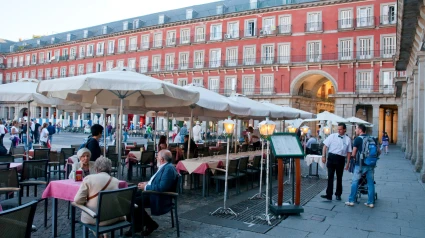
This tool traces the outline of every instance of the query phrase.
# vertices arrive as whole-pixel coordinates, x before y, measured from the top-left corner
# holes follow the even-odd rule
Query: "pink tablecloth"
[[[22,166],[22,163],[10,163],[10,168],[17,168],[17,171],[20,172],[21,172],[23,164]]]
[[[223,163],[222,161],[218,161],[202,162],[197,163],[196,161],[192,161],[189,160],[185,161],[179,161],[176,166],[176,169],[179,171],[186,171],[190,173],[203,174],[205,174],[208,168],[210,168],[210,167],[214,169],[218,167],[222,167]],[[191,163],[193,164],[192,168],[187,168],[184,163],[186,162]]]
[[[66,180],[59,180],[51,181],[48,185],[44,191],[42,195],[42,198],[48,198],[50,197],[68,201],[74,201],[74,198],[77,193],[82,182],[75,182],[74,180],[68,179]],[[126,188],[127,186],[127,182],[125,181],[120,181],[119,186],[119,188]]]

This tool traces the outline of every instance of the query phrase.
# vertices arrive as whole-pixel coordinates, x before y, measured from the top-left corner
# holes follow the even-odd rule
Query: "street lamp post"
[[[270,189],[269,185],[270,181],[269,173],[270,165],[270,139],[271,135],[273,135],[276,125],[273,121],[269,121],[268,117],[267,116],[266,120],[259,123],[259,131],[261,136],[267,143],[267,148],[266,155],[267,153],[266,161],[267,159],[266,172],[266,213],[259,217],[261,218],[259,219],[266,220],[270,226],[271,224],[270,220],[275,218],[274,217],[269,215],[269,207],[270,199],[269,195]]]
[[[233,120],[232,121],[230,117],[228,119],[224,120],[223,124],[227,139],[227,151],[226,158],[225,179],[225,183],[224,200],[223,207],[220,207],[210,214],[210,215],[219,214],[231,214],[237,216],[237,212],[236,214],[232,209],[227,207],[226,202],[227,202],[228,184],[228,178],[229,158],[230,139],[232,136],[235,124]]]

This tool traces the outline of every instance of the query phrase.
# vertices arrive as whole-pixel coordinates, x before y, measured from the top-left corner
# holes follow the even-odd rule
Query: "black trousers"
[[[143,217],[144,227],[151,227],[155,225],[156,223],[142,207],[142,203],[145,208],[149,208],[150,206],[150,197],[148,196],[141,196],[141,192],[139,191],[138,190],[136,197],[135,202],[138,206],[134,211],[134,224],[135,232],[139,232],[143,230],[142,223],[142,219]],[[127,216],[127,220],[131,220],[131,218]]]
[[[253,144],[254,150],[258,148],[261,148],[261,143],[262,142],[258,141],[254,143]]]
[[[345,163],[345,157],[343,156],[338,155],[330,153],[329,152],[327,164],[328,174],[328,184],[326,192],[327,198],[332,199],[333,193],[334,176],[336,172],[336,175],[337,179],[335,195],[337,196],[341,196],[342,192],[342,179]]]
[[[1,134],[0,137],[0,145],[3,145],[3,139],[5,135],[6,134]]]

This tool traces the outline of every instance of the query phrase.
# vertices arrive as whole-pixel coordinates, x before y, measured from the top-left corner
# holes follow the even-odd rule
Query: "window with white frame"
[[[43,69],[39,69],[37,75],[38,79],[41,80],[43,79]]]
[[[124,60],[117,60],[117,67],[119,68],[123,68],[124,66]]]
[[[125,52],[126,48],[126,40],[124,39],[119,39],[118,42],[118,52],[121,53]]]
[[[123,24],[123,31],[128,30],[128,21],[124,21]]]
[[[84,58],[85,56],[85,46],[80,46],[79,49],[79,58]]]
[[[229,22],[227,28],[227,34],[225,36],[226,38],[230,38],[230,39],[234,38],[238,38],[239,36],[239,23],[238,21],[236,22]]]
[[[263,95],[271,95],[274,91],[274,80],[273,75],[266,74],[268,75],[261,75],[261,79],[260,83],[261,93]]]
[[[190,42],[190,29],[182,29],[180,33],[180,43],[183,44],[189,44]]]
[[[222,5],[217,5],[216,8],[216,14],[219,15],[224,13],[224,6]]]
[[[186,78],[179,78],[177,81],[177,85],[182,86],[184,86],[188,84],[188,79]]]
[[[174,56],[175,58],[174,54],[166,54],[165,57],[165,70],[174,70]]]
[[[96,66],[95,72],[102,72],[103,70],[103,62],[98,62],[97,61]]]
[[[76,57],[76,47],[72,47],[71,49],[70,47],[70,59],[75,59]]]
[[[71,66],[69,66],[69,75],[70,77],[75,76],[75,66],[73,65]]]
[[[83,75],[84,73],[84,66],[85,65],[81,64],[79,65],[78,66],[78,75]]]
[[[281,64],[285,64],[290,63],[290,43],[282,43],[277,47],[279,47],[278,52],[279,56],[279,63]]]
[[[24,56],[22,55],[23,56],[19,56],[19,67],[25,66],[24,65]]]
[[[373,26],[374,24],[373,7],[371,6],[362,6],[357,8],[357,27],[366,27]]]
[[[280,34],[284,34],[291,33],[291,15],[282,15],[284,16],[279,16],[279,32]]]
[[[256,28],[256,19],[247,19],[249,20],[245,20],[245,31],[244,35],[245,37],[249,37],[256,36],[257,29]]]
[[[113,69],[113,65],[114,61],[107,61],[106,64],[106,71],[109,71]]]
[[[306,31],[309,32],[321,31],[322,30],[321,13],[319,12],[311,12],[307,14],[307,22]]]
[[[238,56],[238,48],[236,47],[231,47],[233,48],[228,48],[226,51],[226,66],[230,67],[233,66],[237,66]]]
[[[135,29],[139,28],[140,20],[139,19],[135,19],[134,21],[133,19],[133,29]]]
[[[165,16],[163,15],[159,15],[158,22],[158,24],[164,24],[165,20]]]
[[[256,60],[255,57],[255,46],[245,46],[244,49],[244,65],[254,65]]]
[[[263,45],[262,48],[262,64],[273,64],[274,60],[274,45]]]
[[[35,79],[36,77],[36,71],[35,70],[31,70],[30,77],[31,78]]]
[[[13,67],[18,67],[18,57],[14,57],[13,60]]]
[[[6,80],[5,78],[6,83],[10,83],[11,81],[11,77],[10,73],[7,73],[6,76]]]
[[[203,86],[203,78],[193,78],[192,81],[193,84],[197,84],[198,85]]]
[[[102,29],[102,34],[108,34],[108,26],[103,26]]]
[[[158,32],[154,34],[154,42],[153,47],[162,47],[162,33],[160,32]]]
[[[195,30],[195,41],[198,42],[204,42],[205,40],[205,28],[203,27],[196,27]]]
[[[183,69],[188,69],[189,63],[189,53],[187,52],[183,52],[185,53],[180,53],[179,56],[179,69],[185,70]]]
[[[176,31],[174,30],[172,31],[167,31],[167,35],[166,39],[167,38],[166,42],[167,46],[172,46],[176,45]]]
[[[373,38],[371,37],[359,37],[357,46],[358,56],[359,59],[371,59],[373,56]]]
[[[51,79],[51,69],[46,69],[45,75],[46,79]]]
[[[83,34],[83,38],[87,38],[89,33],[89,31],[88,30],[84,30]]]
[[[7,58],[7,68],[11,68],[12,66],[12,58]]]
[[[153,72],[157,72],[161,70],[161,57],[157,55],[155,56],[153,56],[152,59],[152,70]]]
[[[186,19],[189,20],[193,18],[193,10],[191,9],[186,9]]]
[[[257,9],[258,5],[258,0],[250,0],[250,9]]]
[[[132,37],[128,40],[130,41],[129,44],[129,50],[132,51],[136,51],[137,49],[137,37]]]
[[[220,81],[219,77],[209,77],[208,88],[210,90],[218,93],[219,91]]]
[[[43,64],[44,62],[44,52],[40,52],[40,54],[38,54],[38,62],[39,64]]]
[[[32,58],[31,62],[32,64],[36,64],[37,60],[37,54],[32,54]]]
[[[167,83],[174,84],[173,79],[164,79],[163,81]]]
[[[59,69],[57,68],[53,68],[52,77],[54,79],[58,78],[59,73]]]
[[[252,95],[254,94],[255,86],[255,76],[253,75],[244,75],[242,78],[242,94],[247,95]]]
[[[352,9],[341,9],[339,12],[339,21],[338,28],[342,29],[351,28],[353,27],[353,19]]]
[[[383,70],[381,73],[380,91],[381,93],[390,94],[394,93],[394,79],[396,76],[396,71],[392,70]]]
[[[321,60],[321,41],[309,41],[311,42],[307,42],[307,61],[310,62],[320,62]]]
[[[115,41],[111,40],[109,41],[108,42],[108,47],[107,51],[109,55],[114,54],[115,50],[115,46],[114,48]]]
[[[209,56],[210,62],[210,68],[217,68],[221,66],[221,49],[211,49],[210,52],[210,58]]]
[[[23,77],[23,76],[22,72],[18,72],[18,80],[22,79]],[[28,72],[27,73],[28,75]]]
[[[224,95],[230,95],[234,89],[236,92],[236,82],[237,84],[236,76],[226,76],[224,82]]]
[[[47,62],[50,62],[51,61],[52,53],[53,52],[49,51],[46,53],[46,58]]]
[[[211,40],[221,40],[222,38],[222,24],[213,24],[212,26],[211,24],[210,39]]]
[[[275,34],[275,18],[273,17],[266,17],[268,18],[263,18],[263,21],[262,34],[265,35]]]
[[[393,54],[394,56],[396,52],[396,36],[392,35],[393,36],[382,36],[381,51],[382,52],[381,55],[383,58],[392,58]]]
[[[94,45],[92,44],[88,45],[87,46],[87,56],[93,56],[94,54]]]
[[[104,42],[98,42],[96,46],[96,55],[103,55],[104,53]]]
[[[204,51],[195,51],[194,54],[194,64],[195,68],[203,68],[204,66]]]
[[[339,52],[339,59],[342,60],[352,60],[353,58],[352,52],[353,50],[353,43],[352,39],[340,39],[339,42],[338,50]]]
[[[55,50],[54,53],[54,60],[59,61],[60,59],[60,50]]]
[[[388,3],[390,4],[385,4],[381,5],[381,24],[384,25],[392,24],[396,24],[397,17],[396,4],[397,3]]]
[[[26,66],[30,65],[30,61],[31,57],[30,55],[26,55],[25,58],[25,65],[28,65]]]
[[[68,48],[64,48],[66,49],[63,49],[62,54],[64,58],[65,56],[65,60],[67,60],[67,58],[69,55],[69,53]]]
[[[141,57],[140,60],[140,72],[142,73],[146,73],[148,70],[148,57]]]
[[[93,72],[93,63],[88,63],[86,66],[86,74],[94,73]]]
[[[141,40],[141,49],[149,49],[149,35],[142,35]]]
[[[17,78],[17,77],[16,73],[12,73],[12,82],[16,82]]]
[[[61,67],[60,72],[60,78],[62,78],[66,77],[66,71],[67,71],[66,67]]]
[[[358,92],[362,92],[364,93],[371,92],[373,89],[373,82],[372,71],[359,71],[357,72],[356,87]]]
[[[137,70],[136,69],[136,59],[134,58],[130,58],[132,59],[128,59],[128,62],[127,67],[131,69],[133,71]]]

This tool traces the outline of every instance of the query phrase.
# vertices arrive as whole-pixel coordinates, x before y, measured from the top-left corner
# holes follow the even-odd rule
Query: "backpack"
[[[365,136],[367,137],[363,137],[362,151],[360,155],[361,160],[363,160],[363,164],[369,166],[376,166],[377,160],[379,159],[378,146],[375,140],[371,137],[369,136]]]

